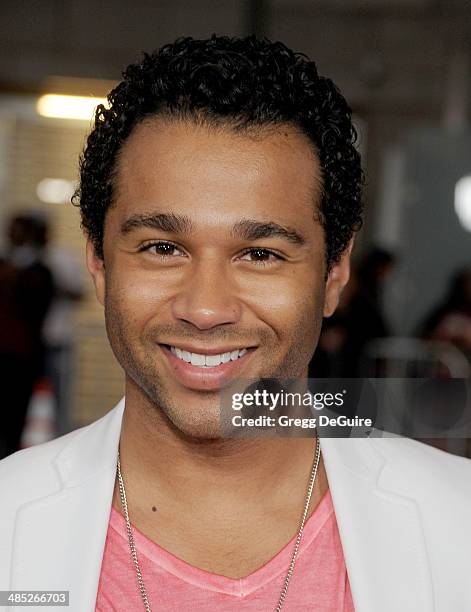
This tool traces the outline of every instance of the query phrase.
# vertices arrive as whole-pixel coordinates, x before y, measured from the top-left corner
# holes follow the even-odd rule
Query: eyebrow
[[[127,234],[135,230],[143,228],[149,228],[171,233],[189,235],[194,227],[189,217],[171,213],[152,213],[150,214],[135,214],[131,216],[123,222],[120,229],[122,234]],[[234,224],[231,230],[232,237],[250,241],[265,238],[277,237],[282,238],[295,245],[303,245],[307,242],[303,235],[293,228],[284,226],[274,222],[265,222],[249,219],[243,219]]]
[[[283,226],[274,222],[261,222],[249,219],[245,219],[236,223],[232,229],[232,235],[249,241],[264,238],[278,237],[286,239],[289,242],[298,245],[304,245],[306,241],[303,235],[293,228]]]
[[[178,215],[171,213],[154,213],[150,214],[134,214],[124,221],[120,229],[122,234],[127,234],[135,230],[142,228],[149,228],[177,234],[189,234],[193,226],[189,218],[183,215]]]

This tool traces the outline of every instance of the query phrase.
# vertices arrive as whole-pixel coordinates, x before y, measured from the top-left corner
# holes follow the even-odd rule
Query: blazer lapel
[[[371,439],[352,438],[348,439],[324,438],[321,433],[321,444],[326,472],[332,497],[356,612],[433,612],[434,607],[431,575],[418,506],[413,497],[413,490],[408,497],[393,490],[397,475],[385,459],[376,449]],[[381,444],[381,440],[375,440],[375,444]]]
[[[65,447],[54,460],[54,469],[58,471],[59,483],[58,490],[20,507],[17,515],[14,538],[11,583],[12,590],[70,590],[70,611],[82,612],[94,610],[100,572],[115,481],[117,453],[124,403],[124,398],[117,406],[101,419],[71,438],[71,442]],[[38,530],[38,524],[43,527]]]

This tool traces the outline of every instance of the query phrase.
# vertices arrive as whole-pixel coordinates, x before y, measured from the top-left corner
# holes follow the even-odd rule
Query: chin
[[[214,440],[221,439],[222,433],[220,418],[220,408],[198,407],[194,406],[191,413],[188,411],[167,413],[167,417],[171,422],[174,428],[184,437],[202,441],[207,440]]]
[[[176,429],[186,438],[201,442],[213,440],[222,440],[222,433],[219,421],[216,423],[208,423],[204,422],[198,423],[173,423]]]

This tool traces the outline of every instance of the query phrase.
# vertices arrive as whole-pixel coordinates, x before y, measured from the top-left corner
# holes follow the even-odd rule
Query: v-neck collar
[[[189,584],[224,594],[241,597],[245,597],[287,572],[292,556],[297,532],[279,552],[262,566],[244,578],[237,579],[231,578],[195,567],[174,555],[150,539],[133,525],[133,534],[138,555],[143,556],[151,563],[170,573]],[[330,491],[327,490],[315,509],[306,521],[297,558],[298,562],[308,548],[334,513]],[[110,527],[119,538],[120,546],[124,546],[130,555],[125,519],[122,514],[112,507],[110,515]]]

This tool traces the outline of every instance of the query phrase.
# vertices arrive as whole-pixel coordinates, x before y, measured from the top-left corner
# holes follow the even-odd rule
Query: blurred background
[[[257,34],[280,40],[316,61],[320,73],[333,78],[353,108],[367,177],[365,224],[356,241],[353,276],[336,315],[327,321],[310,369],[311,376],[357,376],[470,378],[471,340],[471,3],[467,0],[231,0],[100,2],[65,0],[4,0],[0,5],[0,363],[3,393],[0,435],[0,456],[88,423],[107,412],[123,395],[123,377],[107,344],[102,315],[84,267],[84,240],[80,231],[78,210],[69,203],[77,180],[78,158],[88,132],[95,99],[105,96],[127,64],[179,36],[209,37],[212,33],[232,35]],[[449,451],[471,456],[470,440],[460,440]]]

